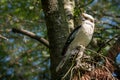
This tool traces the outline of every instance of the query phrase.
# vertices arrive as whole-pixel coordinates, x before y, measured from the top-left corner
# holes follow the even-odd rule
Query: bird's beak
[[[84,15],[86,14],[82,13],[82,17],[86,16]]]
[[[81,18],[82,21],[85,21],[84,14],[85,13],[82,13]]]

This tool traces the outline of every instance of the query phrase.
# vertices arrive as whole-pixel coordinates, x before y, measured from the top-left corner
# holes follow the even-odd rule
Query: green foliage
[[[0,29],[1,35],[8,37],[9,40],[8,41],[4,40],[1,40],[0,47],[0,80],[25,80],[23,79],[30,80],[37,80],[42,76],[47,76],[46,79],[49,78],[49,69],[48,69],[50,65],[48,65],[49,61],[49,56],[48,49],[43,45],[35,40],[33,40],[30,38],[29,38],[26,36],[19,34],[12,33],[11,30],[13,27],[17,27],[21,29],[25,29],[30,31],[33,32],[39,36],[41,36],[47,38],[46,31],[46,27],[44,19],[44,15],[42,10],[41,7],[41,2],[38,0],[0,0]],[[45,60],[45,64],[44,62]]]

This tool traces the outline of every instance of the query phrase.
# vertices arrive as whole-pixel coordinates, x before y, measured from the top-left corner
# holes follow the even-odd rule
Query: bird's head
[[[82,13],[82,23],[84,23],[92,25],[94,28],[94,19],[91,15],[84,13]]]
[[[82,13],[82,19],[83,21],[87,20],[93,23],[94,23],[94,19],[91,15],[84,13]]]

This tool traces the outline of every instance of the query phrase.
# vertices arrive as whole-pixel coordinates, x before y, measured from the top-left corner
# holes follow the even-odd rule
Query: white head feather
[[[94,26],[95,26],[94,22],[94,18],[90,15],[85,13],[82,13],[82,26],[86,31],[87,32],[90,34],[93,34],[94,30]]]
[[[91,20],[89,21],[94,23],[94,19],[91,15],[84,13],[82,13],[82,17],[86,20]]]

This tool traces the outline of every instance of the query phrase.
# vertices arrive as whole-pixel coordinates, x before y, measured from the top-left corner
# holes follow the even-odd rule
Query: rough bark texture
[[[66,18],[68,25],[68,26],[70,30],[70,31],[74,29],[74,15],[75,1],[73,0],[64,0],[64,5],[65,13],[67,18]]]
[[[54,80],[58,80],[59,73],[58,75],[55,70],[57,66],[60,61],[61,58],[60,57],[62,48],[65,42],[68,35],[68,29],[64,14],[64,12],[60,12],[63,10],[61,9],[59,9],[58,2],[57,0],[41,0],[42,2],[42,6],[45,14],[46,24],[47,24],[48,36],[50,47],[50,51],[51,67],[51,79]]]

